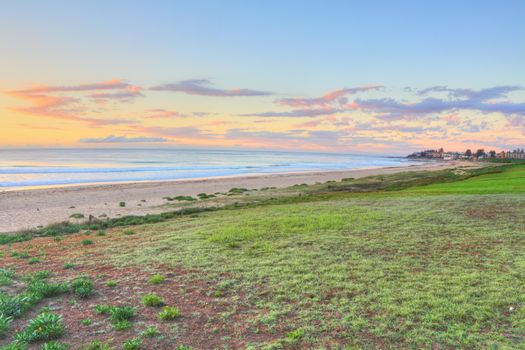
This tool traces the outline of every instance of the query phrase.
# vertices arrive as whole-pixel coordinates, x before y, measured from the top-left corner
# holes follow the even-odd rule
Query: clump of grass
[[[131,324],[130,320],[135,316],[135,308],[128,306],[121,306],[121,307],[106,305],[98,305],[94,308],[96,312],[102,314],[109,315],[110,321],[116,330],[124,330],[130,328]]]
[[[81,219],[85,217],[84,214],[80,213],[74,213],[70,215],[70,218],[77,219]]]
[[[123,233],[125,235],[134,235],[136,232],[132,230],[128,229],[129,230],[124,230]]]
[[[165,303],[163,299],[157,295],[155,294],[145,294],[142,299],[142,303],[144,306],[155,307],[159,307],[165,305]]]
[[[71,347],[67,344],[61,343],[53,341],[51,342],[49,342],[42,345],[41,350],[67,350]]]
[[[82,348],[82,350],[114,350],[114,347],[110,347],[112,346],[108,343],[103,343],[99,340],[94,340],[96,341],[93,341],[88,345]]]
[[[81,241],[82,245],[86,245],[85,246],[94,244],[93,240],[87,239]]]
[[[28,261],[28,265],[29,264],[31,265],[36,264],[40,262],[40,259],[36,257],[32,257],[34,258],[30,258]]]
[[[154,274],[150,279],[150,283],[157,285],[163,283],[166,279],[165,277],[159,274]]]
[[[101,229],[102,230],[98,230],[97,235],[98,236],[104,236],[106,235],[106,231]]]
[[[216,195],[212,194],[200,193],[196,196],[200,199],[203,200],[212,198],[216,198]]]
[[[153,325],[151,326],[149,326],[140,334],[144,337],[149,338],[153,338],[158,336],[161,334],[157,327]]]
[[[12,317],[9,317],[4,315],[0,313],[0,338],[4,337],[8,330],[9,326],[12,321]]]
[[[241,194],[249,191],[248,189],[244,188],[231,188],[228,192],[231,194]]]
[[[130,339],[124,342],[122,347],[123,349],[124,350],[140,350],[141,348],[142,342],[140,338],[132,338],[134,339]]]
[[[30,258],[30,255],[26,252],[17,252],[15,251],[11,253],[11,257],[17,257],[21,259],[26,259]]]
[[[71,269],[75,267],[75,265],[73,263],[69,262],[65,262],[63,266],[64,269]]]
[[[300,341],[305,335],[305,331],[302,329],[297,329],[295,330],[290,332],[286,335],[286,339],[291,343],[294,344]]]
[[[33,280],[28,286],[28,292],[33,293],[40,295],[42,297],[52,297],[57,296],[61,294],[67,293],[69,289],[66,283],[59,283],[57,284],[48,282],[44,280]]]
[[[46,341],[60,338],[63,334],[65,330],[62,320],[62,316],[57,314],[44,312],[40,314],[34,319],[30,320],[26,329],[16,335],[15,338],[18,341],[27,342],[29,343],[39,341]]]
[[[179,317],[180,315],[180,311],[177,307],[165,306],[164,306],[162,310],[158,315],[159,319],[163,321],[168,321],[173,320]]]
[[[86,298],[90,297],[93,293],[94,286],[93,283],[89,277],[85,276],[81,276],[76,278],[71,282],[71,287],[74,293],[80,297],[81,298]]]
[[[110,288],[115,288],[118,284],[118,282],[114,280],[110,280],[106,282],[105,285]]]
[[[121,207],[125,207],[126,205],[126,203],[122,201],[119,203],[120,208]]]
[[[87,326],[91,325],[92,324],[92,320],[90,318],[86,318],[84,319],[83,319],[80,321],[82,325]]]
[[[5,286],[10,285],[13,283],[13,279],[15,274],[13,270],[9,269],[0,268],[0,286]]]

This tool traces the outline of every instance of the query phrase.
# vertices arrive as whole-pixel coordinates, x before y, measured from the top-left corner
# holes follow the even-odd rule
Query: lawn
[[[45,298],[34,305],[34,310],[51,305],[53,311],[64,316],[65,330],[62,340],[76,347],[100,339],[116,346],[136,338],[142,339],[142,349],[189,347],[196,349],[230,348],[235,349],[340,349],[410,348],[415,349],[523,349],[525,345],[525,181],[525,166],[513,166],[499,172],[456,180],[456,174],[438,173],[439,178],[450,182],[405,188],[409,176],[416,184],[429,183],[427,175],[400,175],[301,188],[303,196],[297,196],[297,187],[282,197],[259,204],[180,216],[156,223],[135,225],[130,235],[125,227],[110,228],[101,235],[84,231],[57,239],[43,237],[1,248],[6,266],[16,266],[16,275],[4,278],[26,289],[22,275],[44,269],[56,272],[52,282],[69,282],[80,274],[87,274],[94,282],[95,293],[85,300],[71,290],[58,297]],[[93,311],[96,304],[112,304],[135,307],[136,314],[125,330],[117,330],[109,317]],[[157,308],[145,305],[145,298],[177,308],[177,315],[170,321],[159,320]],[[14,329],[24,326],[33,313],[15,320],[6,334],[5,344],[14,336]],[[144,335],[148,327],[156,327],[161,334],[150,339]],[[364,183],[373,184],[374,192],[360,193]],[[86,316],[94,321],[88,326],[78,326]],[[39,263],[31,264],[26,260],[39,255]],[[389,186],[378,190],[378,181]],[[391,182],[402,189],[393,192]],[[89,245],[81,244],[88,238],[94,242]]]

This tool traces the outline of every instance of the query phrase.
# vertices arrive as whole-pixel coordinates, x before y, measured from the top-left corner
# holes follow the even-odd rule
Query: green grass
[[[493,348],[519,348],[525,346],[525,235],[525,196],[521,193],[525,183],[523,165],[506,168],[478,171],[473,175],[441,173],[440,179],[444,184],[432,184],[401,191],[393,190],[406,188],[407,176],[411,176],[411,183],[423,185],[438,181],[428,175],[385,177],[379,191],[364,194],[352,192],[349,188],[367,182],[377,188],[378,179],[325,184],[310,191],[317,194],[307,200],[287,199],[278,203],[200,214],[198,218],[187,217],[148,226],[148,244],[115,246],[109,250],[115,262],[122,264],[167,265],[198,270],[202,278],[220,282],[226,275],[237,290],[244,290],[247,300],[243,303],[251,306],[253,324],[272,328],[290,324],[289,332],[279,344],[297,343],[299,347],[321,347],[338,340],[347,345],[366,348]],[[327,186],[336,186],[335,194],[329,192]]]
[[[489,194],[512,193],[521,193],[525,192],[525,165],[517,165],[502,173],[488,174],[470,178],[463,181],[448,183],[441,183],[415,188],[411,188],[407,190],[408,192],[422,194],[449,194],[453,193],[470,194]]]

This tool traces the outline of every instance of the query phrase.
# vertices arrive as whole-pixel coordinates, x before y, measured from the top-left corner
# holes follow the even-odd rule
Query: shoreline
[[[478,163],[457,161],[447,161],[445,162],[428,162],[421,164],[387,167],[375,167],[345,170],[339,170],[240,175],[157,181],[72,185],[65,186],[27,189],[6,190],[0,191],[0,233],[9,233],[69,220],[71,214],[80,213],[97,217],[103,214],[113,217],[132,215],[157,214],[167,210],[159,207],[167,202],[162,197],[184,195],[194,196],[201,193],[227,192],[230,188],[239,187],[252,189],[266,187],[287,187],[301,183],[311,184],[333,180],[338,181],[347,177],[355,178],[408,171],[439,170],[461,166],[478,167]],[[126,207],[120,207],[119,202],[126,202]]]

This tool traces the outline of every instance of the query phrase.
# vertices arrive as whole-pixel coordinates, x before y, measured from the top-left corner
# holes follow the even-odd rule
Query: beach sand
[[[142,215],[167,211],[159,205],[166,204],[165,196],[189,195],[194,196],[200,193],[226,192],[233,187],[256,189],[267,187],[286,187],[298,184],[311,184],[351,177],[356,178],[374,175],[387,174],[405,171],[436,170],[460,166],[479,167],[478,163],[457,161],[448,162],[430,162],[419,165],[353,170],[250,175],[156,182],[145,182],[75,186],[39,189],[4,191],[0,192],[0,233],[12,232],[44,226],[54,223],[68,221],[71,214],[80,213],[97,217],[102,214],[114,217],[129,215]],[[126,207],[120,207],[119,202],[126,202]]]

